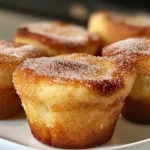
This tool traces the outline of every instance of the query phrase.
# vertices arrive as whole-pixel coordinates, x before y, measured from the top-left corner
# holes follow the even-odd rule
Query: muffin
[[[102,42],[100,38],[96,35],[92,34],[89,34],[86,30],[86,29],[80,26],[72,24],[69,24],[65,22],[59,21],[51,21],[47,22],[40,22],[28,24],[24,26],[17,29],[14,41],[25,44],[29,43],[34,45],[38,48],[48,56],[53,56],[62,54],[79,53],[79,52],[93,54],[93,55],[97,54],[97,50],[101,48]]]
[[[104,41],[105,45],[107,45],[118,41],[121,40],[132,37],[150,37],[150,16],[147,14],[123,14],[114,12],[106,11],[100,11],[92,14],[89,20],[89,22],[88,29],[90,33],[97,33]]]
[[[104,48],[102,52],[103,56],[110,56],[115,55],[122,56],[121,60],[122,59],[124,59],[124,61],[128,62],[128,65],[135,67],[137,75],[137,77],[134,84],[132,89],[131,92],[126,99],[125,104],[122,111],[122,115],[129,120],[139,123],[150,124],[150,39],[142,38],[128,38],[130,39],[123,40],[110,45]]]
[[[34,59],[29,59],[23,62],[15,71],[13,75],[13,81],[16,89],[22,101],[24,109],[26,113],[32,134],[35,138],[44,143],[55,147],[66,148],[87,148],[105,143],[110,140],[114,132],[116,124],[124,103],[125,98],[131,90],[135,77],[134,71],[131,68],[119,63],[113,58],[112,59],[96,57],[91,55],[78,53],[78,54],[63,55],[50,58],[45,57]]]
[[[15,43],[7,41],[0,41],[0,119],[2,119],[14,116],[15,115],[19,112],[20,112],[22,108],[21,106],[21,102],[14,88],[12,81],[12,76],[13,72],[19,64],[27,58],[32,58],[40,56],[40,54],[39,52],[34,46],[30,45],[22,45]]]

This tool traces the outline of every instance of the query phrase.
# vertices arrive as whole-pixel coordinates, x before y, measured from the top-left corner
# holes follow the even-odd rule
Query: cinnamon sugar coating
[[[30,43],[34,45],[40,49],[46,54],[49,56],[50,55],[57,55],[66,53],[85,52],[91,54],[96,54],[98,49],[101,48],[102,44],[103,44],[101,39],[98,36],[93,34],[89,34],[86,30],[86,29],[81,26],[65,23],[67,22],[57,21],[53,21],[49,22],[41,22],[28,24],[24,26],[19,28],[16,32],[15,38],[14,40],[21,43]]]
[[[150,39],[146,38],[130,38],[128,39],[119,41],[113,44],[107,46],[103,48],[102,53],[103,56],[107,56],[120,55],[117,57],[121,56],[123,60],[127,62],[127,61],[130,62],[130,67],[131,65],[135,67],[137,72],[140,73],[150,73],[149,66],[150,68]]]
[[[45,78],[51,82],[63,84],[72,84],[77,83],[81,84],[85,86],[91,87],[100,91],[104,94],[111,94],[122,88],[124,88],[124,83],[123,78],[127,72],[127,71],[131,70],[131,66],[126,66],[126,68],[124,63],[121,64],[119,60],[113,58],[109,60],[108,58],[94,57],[87,54],[82,54],[78,53],[80,54],[63,55],[55,57],[50,57],[52,58],[45,57],[34,59],[29,59],[22,63],[20,67],[18,68],[23,74],[23,76],[27,76],[27,78],[31,76],[36,80],[36,79]]]

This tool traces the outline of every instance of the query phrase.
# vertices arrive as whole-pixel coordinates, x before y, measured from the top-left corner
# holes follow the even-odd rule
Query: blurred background
[[[83,25],[86,25],[89,16],[93,11],[107,9],[123,12],[149,12],[150,10],[150,5],[149,1],[141,0],[142,1],[136,0],[0,0],[0,39],[11,39],[13,35],[15,30],[20,24],[24,24],[30,22],[53,19],[58,19],[65,20]]]

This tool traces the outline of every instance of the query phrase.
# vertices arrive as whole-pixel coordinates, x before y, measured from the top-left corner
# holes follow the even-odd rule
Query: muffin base
[[[64,127],[60,124],[58,124],[54,127],[53,128],[47,127],[43,124],[35,123],[37,122],[32,123],[29,121],[28,120],[32,134],[38,141],[40,141],[45,144],[60,148],[65,148],[69,149],[76,148],[87,148],[100,145],[105,143],[109,141],[111,138],[114,132],[115,128],[118,118],[112,124],[112,126],[106,129],[105,129],[101,132],[96,132],[88,131],[90,132],[86,134],[89,135],[83,140],[80,139],[80,137],[77,139],[71,140],[69,136],[67,135]]]
[[[32,133],[35,138],[45,144],[56,147],[61,148],[67,148],[71,149],[80,148],[88,148],[93,146],[97,146],[105,143],[109,141],[111,138],[114,132],[119,115],[123,105],[123,101],[119,99],[114,102],[108,106],[98,106],[86,108],[87,107],[81,108],[79,106],[78,111],[76,111],[71,107],[69,111],[64,110],[66,109],[61,109],[55,108],[55,112],[52,107],[49,111],[44,104],[44,108],[41,108],[42,104],[38,105],[40,107],[36,107],[36,104],[32,102],[30,104],[24,103],[24,106],[30,127]],[[45,120],[44,117],[41,113],[37,115],[36,111],[47,111],[43,113],[47,115],[44,116],[50,116]],[[82,104],[78,105],[82,106]]]
[[[21,101],[18,95],[16,94],[15,89],[11,88],[9,88],[2,90],[1,88],[0,93],[0,119],[4,119],[15,116],[17,114],[22,110]]]
[[[150,124],[150,103],[147,103],[149,102],[143,99],[144,100],[135,100],[129,97],[127,97],[126,100],[125,104],[122,111],[122,115],[125,116],[123,117],[129,120],[137,123],[146,124]]]

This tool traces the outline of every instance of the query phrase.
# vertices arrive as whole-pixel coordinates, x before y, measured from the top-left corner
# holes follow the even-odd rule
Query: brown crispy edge
[[[32,39],[36,40],[45,45],[51,48],[58,49],[69,49],[71,51],[80,52],[80,49],[83,49],[87,46],[91,44],[96,45],[97,45],[100,50],[103,45],[103,43],[102,39],[98,36],[94,34],[89,34],[88,37],[88,41],[83,43],[70,42],[66,41],[62,41],[51,38],[46,36],[35,33],[29,32],[28,28],[26,27],[20,27],[22,28],[18,28],[15,35],[15,39],[20,38],[29,39],[33,40]],[[54,21],[59,24],[60,24],[60,25],[65,23],[66,25],[67,23],[60,21]]]

